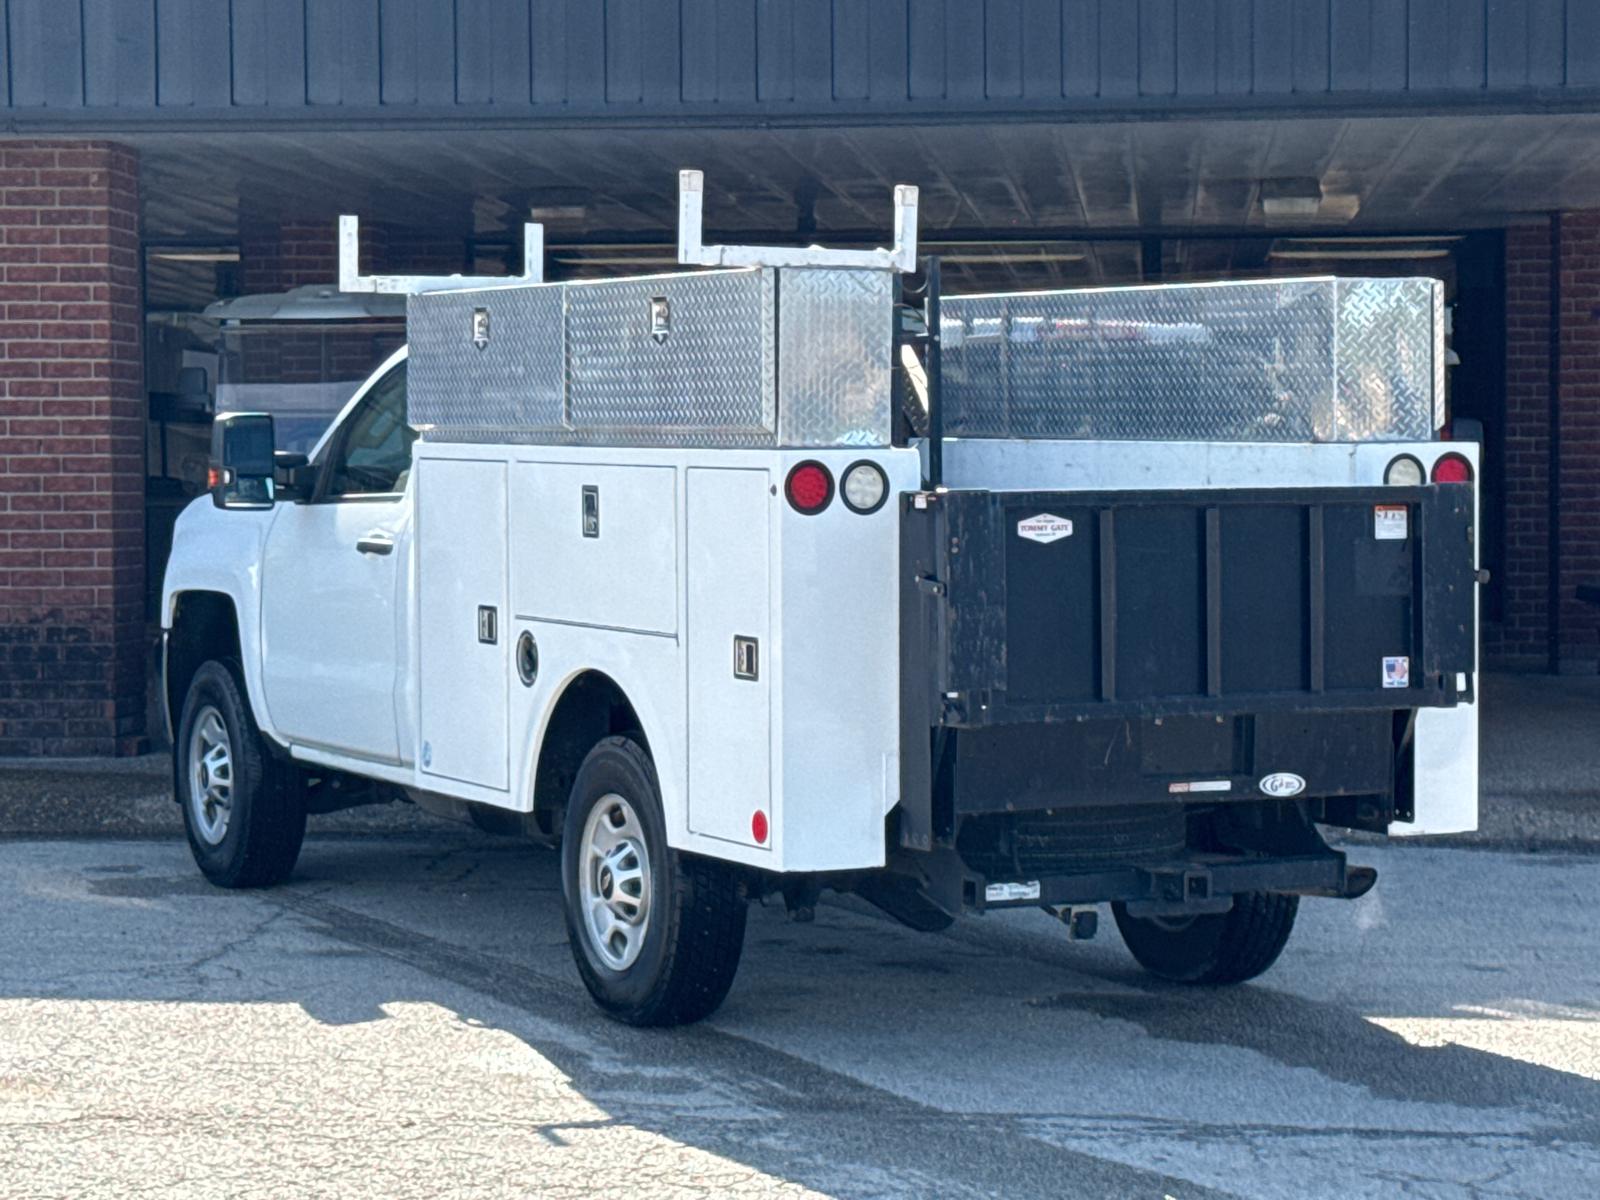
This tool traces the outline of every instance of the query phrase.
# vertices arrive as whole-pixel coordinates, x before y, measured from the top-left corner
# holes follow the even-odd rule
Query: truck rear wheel
[[[187,835],[195,861],[210,882],[225,889],[271,886],[288,879],[300,852],[306,821],[305,794],[299,770],[274,758],[253,720],[236,669],[217,661],[207,661],[195,673],[183,707],[174,747],[176,783]]]
[[[1137,961],[1154,975],[1178,982],[1213,985],[1238,983],[1259,976],[1275,962],[1290,936],[1298,909],[1298,896],[1264,892],[1236,894],[1229,912],[1176,919],[1130,917],[1121,901],[1113,904],[1113,913],[1122,938]]]
[[[569,938],[579,973],[593,998],[611,1016],[637,1026],[670,1026],[699,1020],[719,1007],[731,986],[742,950],[747,908],[745,888],[735,867],[669,849],[656,774],[649,756],[636,742],[624,737],[608,737],[592,748],[578,771],[566,814],[562,844],[563,886]]]

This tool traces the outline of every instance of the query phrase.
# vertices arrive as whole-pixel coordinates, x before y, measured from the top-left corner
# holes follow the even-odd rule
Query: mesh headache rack
[[[1397,441],[1430,439],[1444,419],[1443,285],[1433,279],[1290,279],[945,297],[937,319],[943,356],[929,355],[928,339],[898,329],[899,276],[917,270],[916,187],[895,188],[895,244],[884,250],[704,245],[702,238],[703,179],[698,171],[680,172],[679,261],[705,269],[637,278],[544,283],[539,227],[527,226],[525,275],[511,278],[361,277],[355,218],[341,218],[341,288],[407,294],[410,415],[426,439],[702,446],[883,446],[895,440],[898,396],[912,432],[938,437],[1251,441]],[[906,367],[907,387],[893,387],[895,367]]]

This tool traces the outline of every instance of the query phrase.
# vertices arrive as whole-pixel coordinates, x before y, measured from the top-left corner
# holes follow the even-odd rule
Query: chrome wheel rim
[[[636,811],[624,797],[611,792],[600,799],[589,814],[579,848],[579,888],[583,922],[592,948],[602,964],[614,971],[626,970],[637,959],[649,928],[651,876],[644,832]]]
[[[189,775],[188,807],[195,833],[207,844],[213,846],[220,844],[228,832],[233,802],[234,770],[231,744],[226,725],[219,710],[209,705],[200,709],[193,722],[188,751]]]

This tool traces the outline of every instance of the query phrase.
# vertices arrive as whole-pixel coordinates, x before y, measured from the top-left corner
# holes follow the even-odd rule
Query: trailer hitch
[[[1154,917],[1174,917],[1226,913],[1233,907],[1232,893],[1219,894],[1214,891],[1212,871],[1199,867],[1188,867],[1181,869],[1138,869],[1147,884],[1147,898],[1127,901],[1126,908],[1128,915],[1141,918]]]

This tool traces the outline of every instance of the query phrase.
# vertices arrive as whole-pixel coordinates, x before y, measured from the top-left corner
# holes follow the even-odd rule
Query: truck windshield
[[[237,321],[223,326],[216,396],[216,412],[267,412],[274,415],[278,449],[307,453],[364,380],[405,342],[404,318],[368,318],[348,321]]]

